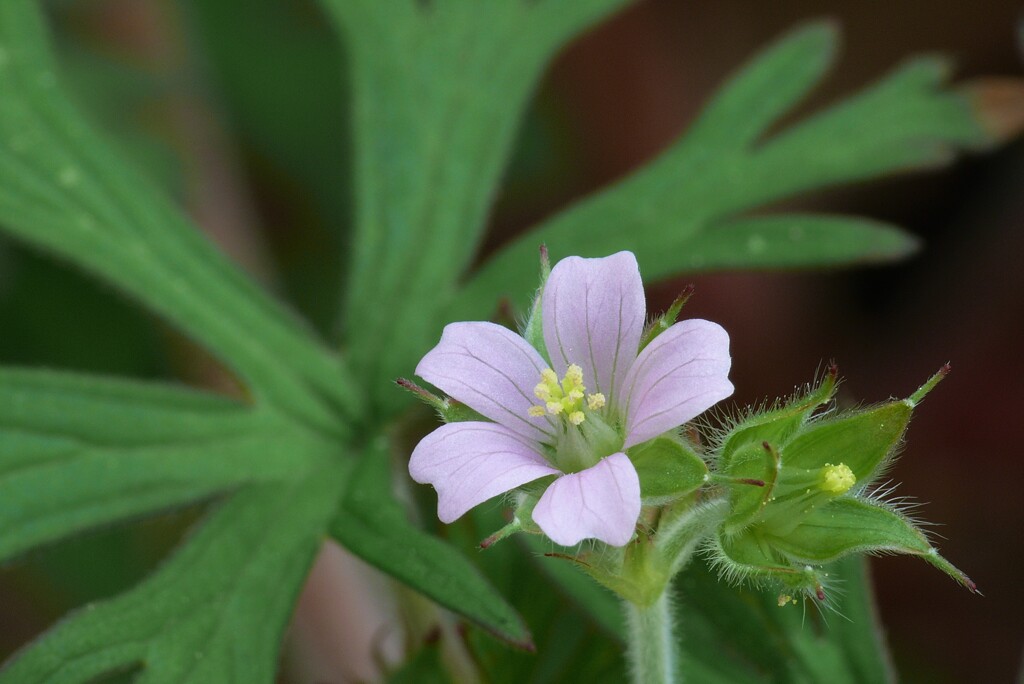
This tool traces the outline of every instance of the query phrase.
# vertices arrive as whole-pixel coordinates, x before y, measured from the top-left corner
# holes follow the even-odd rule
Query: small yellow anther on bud
[[[544,416],[546,411],[544,406],[531,406],[528,410],[528,414],[533,417],[539,417]]]
[[[582,386],[583,381],[582,368],[575,364],[571,364],[566,371],[564,381],[572,387]],[[554,375],[553,370],[551,375]]]
[[[546,405],[548,412],[554,415],[561,413],[564,408],[562,402],[550,401]]]
[[[583,411],[575,411],[569,414],[569,422],[577,426],[584,422],[585,418]]]
[[[605,396],[601,393],[596,393],[587,396],[587,404],[589,409],[596,410],[605,406],[606,402]]]
[[[856,482],[856,478],[853,472],[847,465],[841,463],[837,465],[826,464],[822,472],[821,489],[827,492],[835,494],[842,494],[848,491]]]
[[[548,385],[544,383],[540,383],[534,387],[534,392],[535,396],[539,399],[546,402],[551,398],[551,391]]]
[[[558,380],[557,375],[552,369],[549,368],[542,371],[541,374],[542,382],[548,384],[557,384]]]

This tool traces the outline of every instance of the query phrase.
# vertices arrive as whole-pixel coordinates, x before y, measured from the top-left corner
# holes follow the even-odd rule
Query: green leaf
[[[621,642],[625,642],[626,634],[623,612],[617,597],[573,564],[562,558],[541,558],[551,548],[551,544],[542,537],[535,535],[519,535],[520,544],[538,557],[537,564],[549,578],[581,608],[587,612],[607,633],[614,636]]]
[[[776,594],[750,588],[736,588],[724,583],[703,563],[693,563],[678,579],[681,626],[680,644],[684,670],[695,681],[728,684],[752,682],[772,682],[856,684],[862,682],[892,682],[893,678],[883,639],[871,606],[870,592],[860,559],[852,558],[829,568],[829,575],[844,591],[835,593],[835,610],[842,615],[818,620],[814,611],[796,606],[778,607]]]
[[[696,235],[687,242],[688,255],[680,259],[680,269],[690,272],[721,270],[818,267],[822,266],[868,264],[901,258],[915,252],[920,245],[917,239],[894,226],[862,218],[800,214],[786,214],[727,220]]]
[[[0,373],[0,530],[0,562],[26,550],[104,524],[202,500],[249,483],[290,481],[303,476],[310,468],[334,458],[334,446],[272,414],[203,393],[160,386],[59,373],[3,369]]]
[[[108,288],[78,272],[12,244],[0,233],[0,316],[3,332],[0,336],[0,360],[9,365],[41,366],[69,368],[85,372],[149,377],[167,375],[169,368],[168,347],[174,345],[160,323],[131,304],[111,295]],[[53,315],[54,302],[60,302],[60,315]]]
[[[835,464],[844,463],[853,471],[859,483],[863,484],[871,480],[881,465],[897,446],[905,430],[912,411],[911,405],[904,400],[885,404],[876,408],[834,418],[829,417],[811,425],[783,447],[783,456],[786,466],[793,468],[818,469],[829,463]]]
[[[842,581],[841,590],[832,592],[832,604],[837,614],[847,618],[830,621],[830,635],[843,652],[848,667],[855,682],[896,682],[896,675],[888,651],[872,589],[867,558],[850,556],[834,564],[830,572],[838,579]]]
[[[331,533],[336,540],[357,556],[427,596],[443,606],[469,619],[499,637],[524,648],[532,646],[530,633],[517,613],[458,550],[412,525],[403,509],[392,494],[389,455],[385,445],[378,445],[364,455],[349,482],[337,516],[331,526]]]
[[[330,23],[317,14],[315,4],[261,0],[247,0],[244,21],[238,21],[237,7],[230,3],[189,0],[183,3],[189,23],[189,47],[200,46],[199,63],[208,68],[216,90],[216,104],[225,110],[233,133],[248,159],[259,159],[246,168],[247,176],[255,175],[255,193],[273,192],[275,211],[267,219],[275,261],[291,302],[324,332],[337,323],[338,302],[341,298],[342,250],[352,211],[349,158],[347,71],[344,52]]]
[[[586,682],[618,684],[626,680],[622,645],[610,628],[622,620],[618,600],[564,559],[541,557],[541,553],[555,551],[552,544],[532,535],[517,535],[537,556],[524,552],[524,545],[508,542],[494,545],[482,552],[475,552],[480,537],[504,524],[504,518],[496,507],[478,507],[463,520],[445,529],[466,553],[473,553],[473,559],[496,586],[522,613],[528,624],[535,628],[536,653],[510,649],[477,630],[470,630],[467,640],[488,681],[498,684],[520,684],[524,682]],[[560,566],[583,581],[572,583],[572,588],[552,582],[548,571]]]
[[[629,0],[601,0],[568,4],[555,0],[498,0],[486,3],[353,0],[321,0],[338,21],[351,61],[355,158],[356,227],[344,322],[353,364],[381,407],[394,406],[401,396],[387,390],[385,382],[405,373],[440,335],[443,310],[479,244],[487,213],[526,103],[547,62],[567,40]],[[537,284],[531,283],[521,294],[531,293]]]
[[[646,279],[656,279],[694,270],[741,268],[768,268],[857,263],[898,259],[914,249],[915,240],[890,227],[859,219],[805,215],[750,218],[743,214],[812,190],[950,162],[956,150],[980,148],[993,142],[966,95],[944,88],[945,69],[942,62],[926,59],[909,62],[869,88],[766,138],[766,130],[816,83],[831,64],[835,51],[835,31],[829,24],[812,24],[790,33],[753,60],[729,81],[691,128],[656,160],[619,182],[560,213],[497,253],[481,267],[448,311],[450,320],[480,319],[502,295],[518,303],[530,291],[528,257],[540,242],[547,244],[553,255],[603,256],[626,248],[636,254]]]
[[[674,440],[666,438],[659,438],[650,441],[631,451],[629,455],[639,477],[642,497],[649,499],[665,500],[678,497],[696,490],[704,483],[708,472],[706,464],[695,452]]]
[[[0,673],[0,684],[84,683],[117,673],[139,669],[138,682],[215,682],[227,684],[271,684],[274,680],[281,639],[309,566],[320,547],[337,498],[341,471],[337,468],[317,472],[289,485],[251,485],[211,512],[205,522],[155,575],[123,595],[79,610],[15,656]]]
[[[270,399],[280,408],[335,434],[344,430],[338,412],[352,416],[358,413],[343,366],[308,336],[296,319],[271,300],[202,237],[159,191],[120,159],[97,131],[88,125],[59,88],[58,70],[50,51],[39,10],[33,0],[11,0],[0,4],[0,203],[0,225],[17,238],[70,261],[116,285],[192,335],[250,383],[256,395]]]

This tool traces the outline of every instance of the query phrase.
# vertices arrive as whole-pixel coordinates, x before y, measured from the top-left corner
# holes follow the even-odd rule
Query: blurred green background
[[[824,193],[789,206],[872,216],[904,226],[925,240],[920,256],[894,267],[814,273],[704,275],[651,288],[649,309],[661,310],[687,281],[698,287],[686,314],[720,321],[732,334],[737,405],[786,394],[833,358],[847,379],[839,396],[848,403],[904,396],[947,360],[955,371],[915,416],[907,451],[890,474],[899,494],[912,494],[941,537],[943,554],[975,578],[986,597],[973,597],[915,558],[872,560],[880,607],[898,666],[907,681],[1010,681],[1018,670],[1024,631],[1020,541],[1024,536],[1021,455],[1024,359],[1024,142],[989,155],[965,159],[951,168]],[[350,212],[345,55],[314,0],[250,0],[242,13],[231,3],[202,0],[52,0],[48,1],[65,72],[81,103],[134,161],[172,191],[217,242],[329,337],[344,280],[344,255]],[[974,3],[747,2],[685,3],[672,0],[646,0],[569,46],[546,76],[520,135],[517,152],[496,205],[485,254],[564,205],[641,166],[681,132],[718,85],[755,50],[796,23],[825,15],[839,19],[846,40],[839,68],[797,113],[797,118],[871,81],[911,54],[936,51],[954,57],[958,78],[1021,74],[1022,52],[1015,40],[1019,3],[995,1]],[[233,391],[225,376],[199,349],[106,287],[0,237],[0,362],[178,380]],[[72,606],[112,593],[144,574],[176,540],[195,511],[184,511],[37,552],[0,571],[0,655],[7,655]]]

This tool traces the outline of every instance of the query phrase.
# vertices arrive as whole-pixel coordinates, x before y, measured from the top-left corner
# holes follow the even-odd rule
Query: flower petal
[[[640,487],[637,472],[625,453],[614,453],[588,469],[556,479],[543,494],[533,512],[533,519],[550,539],[563,546],[572,546],[587,538],[595,538],[614,546],[623,546],[631,539],[641,508]]]
[[[530,407],[539,403],[532,392],[547,365],[539,353],[522,338],[506,328],[490,322],[462,322],[447,325],[438,344],[422,358],[416,369],[416,374],[481,414],[534,441],[544,441],[554,432],[549,417],[528,415]]]
[[[712,322],[696,319],[677,323],[654,339],[640,354],[627,375],[619,401],[620,410],[626,417],[626,439],[623,449],[641,443],[692,419],[719,401],[731,395],[734,388],[728,378],[731,363],[728,333],[720,326]]]
[[[535,448],[531,443],[520,435],[499,425],[482,422],[461,422],[443,425],[422,439],[414,450],[409,463],[409,473],[416,482],[433,485],[438,492],[438,517],[442,522],[451,523],[475,506],[497,495],[544,476],[558,473]]]
[[[555,371],[561,376],[570,364],[578,364],[583,370],[584,383],[591,393],[603,393],[610,401],[614,397],[636,355],[645,321],[646,309],[642,283],[636,259],[631,252],[621,252],[605,258],[591,259],[570,256],[558,262],[546,282],[542,299],[543,331],[547,350]]]

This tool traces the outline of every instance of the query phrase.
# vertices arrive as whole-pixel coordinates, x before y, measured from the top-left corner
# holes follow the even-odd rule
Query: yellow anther
[[[822,473],[821,490],[835,494],[842,494],[848,491],[856,482],[856,478],[852,470],[846,464],[841,463],[837,465],[825,464]]]
[[[575,364],[571,364],[567,369],[564,378],[565,382],[570,384],[570,386],[581,386],[583,382],[582,368]]]
[[[573,364],[568,367],[564,376],[560,381],[553,369],[545,369],[541,374],[541,382],[534,387],[534,394],[544,404],[528,408],[529,416],[539,416],[546,412],[552,415],[564,415],[572,425],[580,425],[586,417],[583,411],[583,401],[587,397],[587,406],[592,409],[599,408],[605,404],[603,394],[586,396],[586,388],[583,384],[583,372],[580,366]]]

